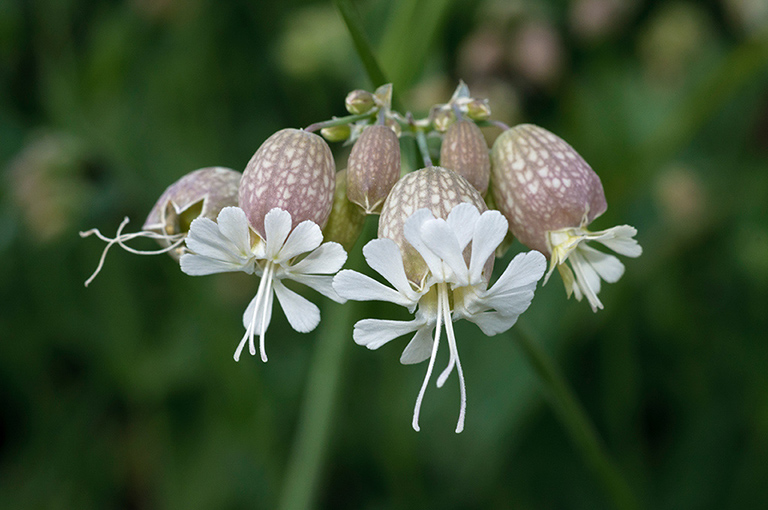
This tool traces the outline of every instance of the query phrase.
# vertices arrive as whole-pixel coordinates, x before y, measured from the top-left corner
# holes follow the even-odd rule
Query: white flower
[[[494,285],[488,289],[487,262],[507,233],[507,222],[498,211],[487,211],[482,214],[472,204],[462,203],[452,209],[446,220],[435,218],[428,209],[419,209],[404,222],[404,236],[423,258],[430,270],[423,286],[416,288],[407,279],[400,250],[391,239],[377,239],[369,242],[363,250],[367,263],[391,284],[391,288],[355,271],[343,270],[335,277],[333,285],[339,295],[347,299],[363,301],[388,301],[405,307],[416,315],[413,321],[363,319],[355,325],[353,336],[356,343],[374,350],[395,338],[416,331],[399,359],[404,364],[419,363],[429,358],[429,365],[415,405],[412,426],[418,432],[421,403],[433,370],[443,324],[445,328],[450,354],[449,364],[437,379],[437,386],[441,388],[455,367],[459,380],[461,401],[456,433],[463,431],[466,406],[466,393],[463,372],[458,353],[452,322],[461,318],[474,322],[489,336],[508,330],[531,302],[536,284],[546,269],[545,256],[535,251],[517,255]],[[463,254],[471,241],[471,254],[468,266]]]
[[[255,355],[254,335],[259,334],[261,359],[266,363],[265,336],[271,317],[274,292],[291,326],[298,332],[311,332],[320,322],[320,312],[317,306],[285,286],[281,280],[290,279],[308,286],[339,303],[344,301],[332,288],[332,277],[346,261],[346,253],[339,243],[322,243],[322,234],[319,226],[311,221],[300,222],[292,231],[291,213],[278,208],[271,209],[264,218],[264,240],[250,230],[244,211],[237,207],[226,207],[221,210],[216,222],[206,218],[197,218],[191,224],[186,243],[189,252],[181,256],[181,270],[190,275],[205,275],[222,272],[241,271],[261,277],[257,293],[242,316],[246,331],[234,354],[234,359],[238,361],[247,341],[250,354]]]
[[[628,225],[622,225],[598,232],[592,232],[586,229],[586,214],[579,227],[548,231],[546,235],[547,246],[551,253],[550,266],[543,283],[546,284],[556,266],[563,280],[569,298],[573,293],[579,302],[585,295],[594,313],[604,306],[597,296],[601,289],[601,279],[609,283],[614,283],[620,279],[626,269],[617,257],[599,251],[587,245],[588,241],[597,241],[617,253],[630,257],[639,257],[642,253],[642,248],[634,238],[637,232],[635,228]],[[566,261],[570,262],[571,267],[565,265]]]

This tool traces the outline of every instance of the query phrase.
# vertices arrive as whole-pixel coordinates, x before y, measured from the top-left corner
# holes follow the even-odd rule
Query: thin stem
[[[366,119],[372,116],[372,112],[367,112],[367,113],[334,118],[330,120],[314,123],[304,129],[307,132],[313,132],[325,128],[348,124],[360,120]]]
[[[480,121],[475,121],[479,127],[496,127],[501,129],[505,131],[511,129],[508,125],[501,121],[495,120],[484,120]]]
[[[422,156],[425,167],[430,167],[434,165],[431,159],[425,133],[420,129],[416,128],[415,133],[416,139],[419,151]]]
[[[388,83],[380,66],[372,50],[369,42],[362,27],[362,23],[358,13],[354,8],[350,0],[333,0],[346,25],[354,44],[357,53],[365,68],[368,75],[375,87]]]
[[[607,452],[592,423],[555,363],[533,338],[530,331],[521,320],[516,327],[518,341],[543,385],[548,400],[556,415],[588,465],[597,475],[616,508],[621,509],[634,510],[640,507],[631,490],[629,485]]]
[[[352,344],[350,337],[351,323],[355,306],[351,302],[343,305],[331,303],[324,307],[324,315],[318,335],[315,352],[307,382],[296,438],[288,464],[278,508],[282,510],[303,510],[311,507],[319,480],[329,436],[342,372],[345,347]]]
[[[364,67],[369,78],[375,87],[383,85],[390,82],[386,77],[375,56],[364,30],[359,15],[352,4],[351,0],[334,0],[334,4],[342,17],[353,41],[357,53]],[[393,106],[399,110],[403,109],[398,100],[397,95],[393,99]]]

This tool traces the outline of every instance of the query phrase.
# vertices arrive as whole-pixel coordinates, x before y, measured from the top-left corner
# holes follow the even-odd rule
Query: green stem
[[[425,167],[429,167],[434,166],[430,156],[428,145],[424,131],[420,129],[415,129],[415,135],[418,147],[420,152],[422,156]]]
[[[365,69],[368,76],[375,88],[391,82],[386,77],[376,58],[363,28],[362,22],[359,15],[352,4],[351,0],[334,0],[334,4],[342,17],[353,41],[357,53]],[[399,110],[403,110],[396,96],[393,99],[393,106]]]
[[[369,42],[362,27],[362,23],[358,14],[350,0],[333,0],[346,25],[354,44],[359,57],[362,62],[369,77],[373,83],[374,88],[388,83],[382,70],[372,50]]]
[[[544,388],[547,397],[556,415],[586,462],[599,478],[615,507],[619,509],[635,510],[640,507],[627,482],[608,454],[592,423],[555,363],[533,338],[531,332],[524,324],[518,323],[516,328],[519,344],[529,359]]]
[[[352,313],[355,307],[350,303],[344,304],[329,303],[323,310],[324,316],[318,336],[315,352],[307,382],[296,438],[286,472],[284,484],[278,508],[282,510],[303,510],[312,506],[320,476],[326,449],[329,442],[332,419],[342,372],[345,347],[352,343],[350,338]]]
[[[325,128],[348,124],[354,122],[372,117],[374,112],[367,112],[367,113],[334,118],[330,120],[314,123],[304,129],[307,132],[313,132]]]

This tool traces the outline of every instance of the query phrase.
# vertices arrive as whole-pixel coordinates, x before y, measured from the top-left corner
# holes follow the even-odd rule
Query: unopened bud
[[[524,244],[549,256],[545,232],[582,225],[585,218],[587,224],[606,210],[606,202],[602,185],[598,176],[577,152],[561,138],[542,128],[531,124],[524,124],[513,127],[501,134],[494,143],[491,153],[492,165],[493,195],[500,212],[508,219],[511,232]]]
[[[473,121],[461,120],[449,126],[444,136],[442,143],[440,155],[440,166],[450,169],[467,179],[483,196],[487,192],[490,174],[490,160],[488,148],[483,135],[481,131]]]
[[[365,128],[350,152],[348,163],[348,178],[347,195],[348,199],[363,208],[366,214],[377,213],[392,188],[400,176],[400,149],[398,136],[387,126],[379,125],[373,125]]]
[[[450,170],[439,167],[428,167],[406,175],[397,182],[384,204],[379,222],[378,237],[392,239],[398,246],[402,254],[405,270],[409,280],[420,286],[429,271],[423,259],[404,237],[403,228],[406,219],[419,209],[428,208],[436,218],[447,218],[449,212],[457,205],[464,202],[474,205],[481,213],[487,210],[485,203],[477,190],[464,178]]]
[[[358,89],[350,92],[345,99],[345,105],[348,112],[357,115],[369,112],[375,106],[375,100],[373,94],[367,91]]]
[[[350,137],[351,131],[350,127],[347,123],[343,125],[335,126],[323,128],[320,131],[321,135],[329,142],[341,142],[346,140]]]
[[[207,167],[188,173],[165,190],[151,210],[143,226],[143,230],[169,236],[155,238],[164,247],[170,246],[173,236],[187,233],[192,220],[198,217],[204,217],[215,220],[222,208],[230,206],[236,206],[238,202],[238,188],[241,177],[241,173],[225,167]],[[183,246],[169,252],[176,260],[181,254]]]
[[[251,227],[264,238],[264,218],[271,209],[280,208],[290,213],[294,227],[302,221],[310,220],[322,227],[326,224],[332,205],[335,186],[335,166],[332,154],[327,144],[320,136],[301,130],[288,128],[277,132],[264,142],[251,159],[244,172],[239,191],[239,205],[245,212]]]
[[[323,230],[324,241],[329,241],[336,242],[342,245],[347,252],[351,250],[361,233],[365,219],[365,214],[359,207],[348,200],[347,195],[347,168],[336,173],[336,183],[332,209],[326,226]]]
[[[439,132],[445,132],[448,128],[456,119],[455,113],[449,108],[434,108],[431,113],[432,122],[435,128]]]
[[[389,118],[388,117],[385,121],[384,125],[391,129],[398,138],[401,136],[402,132],[402,128],[399,122],[398,123],[395,119]]]
[[[473,99],[466,104],[466,113],[469,118],[476,121],[486,120],[491,116],[491,111],[488,99]]]

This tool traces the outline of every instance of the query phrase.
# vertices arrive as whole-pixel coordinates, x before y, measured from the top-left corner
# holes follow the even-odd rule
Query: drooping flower
[[[200,217],[214,219],[224,207],[237,205],[239,185],[242,173],[223,167],[206,167],[187,174],[167,188],[152,208],[140,232],[124,234],[123,230],[130,220],[126,217],[120,225],[114,238],[109,238],[96,229],[79,233],[82,238],[95,235],[107,244],[96,269],[84,284],[87,288],[102,268],[109,249],[116,244],[132,254],[149,255],[167,253],[178,261],[184,250],[183,244],[191,223],[196,218]],[[139,237],[154,239],[164,248],[157,250],[138,250],[125,244],[126,242]]]
[[[404,364],[419,363],[429,358],[428,368],[415,405],[412,426],[418,432],[421,404],[434,367],[443,327],[445,328],[450,356],[448,365],[437,379],[437,386],[441,388],[455,368],[458,375],[461,399],[456,433],[463,431],[466,411],[466,388],[452,322],[462,318],[476,323],[486,335],[494,335],[509,329],[530,304],[536,284],[543,274],[546,264],[543,254],[534,251],[516,256],[495,284],[489,288],[490,264],[495,250],[507,232],[507,222],[498,211],[481,212],[476,205],[455,199],[459,195],[454,191],[454,203],[444,218],[436,217],[429,208],[420,208],[407,217],[401,227],[403,238],[414,251],[404,251],[396,240],[384,237],[370,241],[364,248],[363,253],[370,267],[383,276],[393,287],[386,286],[369,277],[351,270],[342,270],[334,279],[334,288],[342,298],[363,301],[388,301],[405,307],[416,316],[410,321],[363,319],[355,325],[353,336],[356,343],[374,350],[399,336],[416,332],[399,359]],[[409,272],[407,268],[421,267],[408,261],[417,256],[426,267],[425,274]],[[413,185],[419,187],[429,175],[416,172]],[[431,184],[449,182],[456,174],[447,177],[427,179]],[[441,201],[446,190],[432,189],[427,201],[437,195]],[[417,204],[420,194],[407,195]],[[449,172],[439,168],[432,171]]]
[[[585,295],[593,311],[604,308],[597,295],[601,288],[601,279],[610,283],[616,282],[623,275],[624,266],[617,257],[595,250],[586,243],[596,241],[622,255],[637,258],[643,250],[634,238],[637,229],[626,224],[597,232],[588,231],[587,226],[607,209],[603,188],[598,176],[580,155],[565,141],[548,131],[535,125],[523,124],[507,130],[496,139],[491,152],[492,166],[493,196],[495,203],[508,220],[511,232],[524,244],[549,256],[550,266],[545,283],[556,267],[560,271],[569,298],[573,293],[578,301]]]
[[[274,134],[261,145],[247,165],[240,184],[238,206],[223,209],[216,222],[202,218],[193,222],[186,240],[187,253],[181,257],[181,269],[189,275],[204,275],[222,272],[241,271],[261,277],[256,295],[247,307],[243,317],[245,332],[233,356],[237,362],[247,342],[251,354],[256,355],[254,336],[260,336],[260,358],[266,363],[265,336],[271,317],[273,300],[276,296],[291,326],[298,332],[309,332],[319,324],[320,312],[316,306],[284,285],[281,280],[290,279],[308,286],[336,301],[343,301],[332,288],[332,275],[338,271],[346,260],[346,251],[335,242],[321,244],[323,240],[321,229],[327,222],[332,206],[335,184],[335,169],[332,155],[325,141],[315,134],[295,129],[284,129]]]
[[[339,302],[344,302],[332,288],[332,277],[346,261],[346,252],[338,243],[323,243],[320,227],[312,221],[303,221],[293,228],[291,214],[276,207],[266,214],[263,225],[264,237],[251,231],[244,211],[238,207],[223,208],[215,223],[206,217],[193,220],[186,242],[188,252],[181,256],[181,270],[192,276],[241,271],[261,277],[257,293],[243,314],[243,324],[246,330],[234,354],[234,360],[238,361],[247,341],[251,355],[256,355],[254,336],[259,335],[261,359],[266,363],[265,336],[271,318],[273,299],[276,296],[292,328],[299,332],[311,332],[320,321],[320,312],[317,306],[284,285],[281,280],[289,279],[299,282]]]

